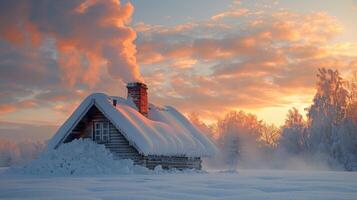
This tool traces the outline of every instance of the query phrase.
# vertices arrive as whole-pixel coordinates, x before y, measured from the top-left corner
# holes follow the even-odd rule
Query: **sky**
[[[295,106],[302,112],[310,105],[313,97],[317,70],[323,67],[339,70],[343,76],[348,77],[357,69],[357,0],[335,0],[267,1],[197,0],[193,1],[157,0],[146,1],[142,0],[103,1],[97,0],[50,1],[46,0],[11,1],[0,2],[0,137],[16,140],[31,139],[48,139],[67,118],[87,95],[93,92],[103,92],[111,95],[126,96],[125,83],[133,81],[143,81],[149,86],[149,101],[161,105],[172,105],[185,114],[196,113],[207,123],[212,123],[226,113],[233,110],[242,110],[256,114],[259,118],[279,126],[283,124],[288,109]]]

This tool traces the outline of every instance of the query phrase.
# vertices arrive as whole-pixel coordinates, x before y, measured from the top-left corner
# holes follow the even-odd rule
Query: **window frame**
[[[109,122],[103,122],[102,125],[102,131],[101,140],[106,142],[109,141],[109,130],[110,130],[109,126]]]
[[[110,138],[110,125],[109,121],[94,121],[93,130],[93,140],[99,143],[105,143],[109,142]]]

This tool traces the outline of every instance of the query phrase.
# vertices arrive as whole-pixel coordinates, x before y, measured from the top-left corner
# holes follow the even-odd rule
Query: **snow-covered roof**
[[[191,157],[210,156],[214,154],[216,149],[213,143],[201,132],[195,127],[180,113],[174,108],[169,106],[163,107],[159,107],[152,104],[149,105],[149,119],[138,112],[132,101],[119,97],[111,97],[101,93],[94,93],[87,97],[74,112],[70,117],[60,128],[49,142],[49,148],[56,148],[71,131],[79,120],[83,117],[90,108],[94,105],[101,111],[126,138],[138,151],[144,155],[163,155],[168,156],[179,155]],[[114,107],[112,103],[113,98],[117,100],[117,105]]]

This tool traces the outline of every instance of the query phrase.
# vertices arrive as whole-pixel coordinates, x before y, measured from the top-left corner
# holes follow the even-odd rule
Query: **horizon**
[[[304,109],[311,105],[315,90],[317,68],[337,69],[346,80],[350,80],[357,69],[357,29],[354,24],[357,19],[357,1],[324,1],[320,0],[312,2],[306,0],[297,2],[285,1],[211,1],[198,0],[193,2],[185,1],[152,1],[124,0],[119,3],[107,1],[98,7],[89,1],[74,1],[65,6],[53,2],[46,5],[52,12],[47,12],[45,7],[36,6],[32,1],[17,3],[5,2],[6,6],[1,6],[0,27],[0,137],[18,141],[29,139],[42,140],[50,138],[86,96],[94,92],[102,92],[109,95],[126,97],[126,82],[141,81],[148,85],[148,96],[150,102],[161,105],[172,105],[187,116],[196,112],[205,123],[213,123],[229,111],[240,110],[254,114],[260,119],[277,126],[283,125],[289,109],[295,107],[305,116]],[[64,17],[63,13],[71,13]]]

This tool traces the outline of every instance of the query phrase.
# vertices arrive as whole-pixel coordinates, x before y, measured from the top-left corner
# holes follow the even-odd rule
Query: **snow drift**
[[[28,164],[23,166],[13,166],[8,171],[9,174],[31,175],[50,176],[54,176],[58,177],[65,176],[87,176],[110,175],[143,174],[160,174],[183,173],[206,173],[203,171],[192,169],[181,170],[175,169],[165,170],[159,165],[153,170],[149,170],[149,169],[139,165],[134,165],[133,161],[129,159],[114,160],[111,153],[104,145],[98,144],[88,139],[78,139],[60,146],[56,149],[48,149],[42,153],[39,157]]]
[[[56,149],[49,149],[45,151],[36,159],[24,166],[20,167],[14,167],[10,169],[10,173],[37,175],[53,175],[58,176],[81,175],[94,175],[117,174],[144,174],[149,173],[148,169],[142,166],[134,165],[132,160],[114,160],[110,151],[106,149],[104,145],[99,145],[88,139],[80,139],[62,145]]]

